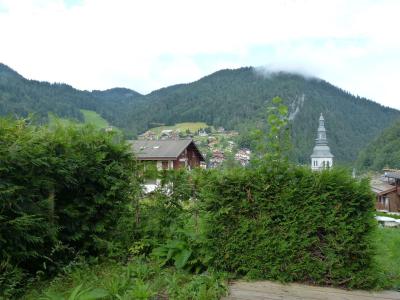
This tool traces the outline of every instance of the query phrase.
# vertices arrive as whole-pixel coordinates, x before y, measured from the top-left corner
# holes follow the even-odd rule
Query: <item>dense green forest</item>
[[[265,108],[273,97],[280,96],[289,108],[293,141],[293,159],[301,163],[307,163],[314,144],[319,114],[325,115],[329,144],[337,162],[346,163],[354,162],[360,150],[396,120],[400,118],[400,112],[380,105],[364,98],[354,96],[320,79],[305,78],[299,75],[284,73],[271,74],[267,76],[257,69],[249,67],[232,70],[221,70],[192,83],[175,85],[157,90],[147,95],[143,95],[131,90],[120,88],[103,91],[80,91],[64,84],[52,84],[25,79],[7,66],[0,64],[0,115],[13,114],[24,117],[31,112],[35,112],[40,120],[46,121],[48,111],[61,116],[83,121],[83,116],[79,109],[84,109],[96,111],[111,124],[124,130],[126,136],[131,138],[150,128],[161,125],[170,125],[181,122],[205,122],[211,125],[239,130],[241,134],[240,146],[252,146],[253,142],[248,133],[256,127],[265,129],[262,120],[265,114]]]
[[[103,117],[114,124],[124,114],[125,106],[132,104],[135,98],[141,95],[136,92],[122,88],[116,88],[104,91],[80,91],[68,85],[55,83],[41,82],[33,80],[27,80],[7,66],[0,64],[0,115],[11,115],[19,117],[26,117],[29,113],[34,113],[35,117],[39,122],[44,123],[48,121],[48,112],[55,113],[58,117],[73,119],[79,121],[84,121],[84,116],[79,109],[84,109],[96,111]]]
[[[399,121],[389,128],[385,129],[382,134],[375,139],[361,152],[359,157],[357,161],[357,167],[361,170],[369,170],[380,171],[386,167],[400,169],[400,121]]]

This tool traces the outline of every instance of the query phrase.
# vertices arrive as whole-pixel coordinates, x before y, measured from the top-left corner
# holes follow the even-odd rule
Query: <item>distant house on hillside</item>
[[[183,139],[179,140],[138,140],[130,141],[134,153],[139,161],[151,161],[155,163],[158,170],[165,170],[178,169],[183,167],[189,169],[200,167],[201,162],[205,161],[203,156],[195,144],[192,139]]]
[[[235,160],[239,162],[242,166],[246,166],[249,164],[250,160],[251,151],[249,149],[243,148],[245,149],[240,149],[235,155]]]
[[[207,132],[203,130],[199,130],[198,135],[202,137],[207,137],[208,135],[208,133]]]
[[[179,139],[179,130],[175,130],[167,129],[166,130],[162,130],[160,134],[160,139],[162,140],[175,139],[175,140]]]
[[[391,170],[389,171],[385,171],[385,174],[381,177],[376,177],[371,180],[371,190],[375,193],[376,197],[376,209],[379,210],[389,212],[400,212],[400,171],[396,170]]]
[[[138,136],[138,139],[141,140],[155,140],[157,137],[155,133],[154,132],[149,130],[142,134]]]
[[[209,164],[210,168],[215,168],[219,166],[224,162],[225,158],[224,152],[216,149],[217,150],[213,150],[212,155],[211,159],[210,157],[210,162]]]

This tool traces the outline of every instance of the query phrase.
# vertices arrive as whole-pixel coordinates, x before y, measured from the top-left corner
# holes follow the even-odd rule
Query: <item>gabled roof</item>
[[[132,145],[132,150],[136,156],[140,160],[156,160],[173,159],[177,159],[182,152],[190,145],[193,144],[193,145],[199,154],[201,159],[201,160],[205,161],[202,155],[195,144],[192,139],[181,139],[179,140],[133,140],[128,142]]]
[[[373,178],[371,181],[370,186],[371,184],[371,190],[379,196],[387,194],[391,192],[396,191],[396,187],[385,182],[377,178]]]
[[[400,171],[396,170],[393,170],[389,172],[385,172],[385,177],[397,179],[400,179]]]

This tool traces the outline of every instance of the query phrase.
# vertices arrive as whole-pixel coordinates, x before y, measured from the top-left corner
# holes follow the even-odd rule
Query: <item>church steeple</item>
[[[311,157],[311,166],[312,170],[319,170],[332,167],[333,163],[333,156],[330,151],[328,144],[325,126],[325,121],[322,112],[319,119],[319,126],[317,132],[316,144],[313,150]]]
[[[317,134],[316,144],[319,145],[327,145],[326,132],[326,131],[324,123],[324,118],[322,114],[322,112],[319,119],[318,136]]]

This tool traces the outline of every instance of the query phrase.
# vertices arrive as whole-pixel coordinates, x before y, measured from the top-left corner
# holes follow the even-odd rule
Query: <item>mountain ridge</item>
[[[307,163],[314,143],[318,119],[322,111],[326,119],[329,142],[333,153],[339,162],[351,163],[355,160],[360,150],[392,123],[400,117],[400,111],[379,104],[371,100],[351,94],[319,78],[312,78],[285,72],[274,72],[266,76],[253,67],[220,70],[190,83],[178,84],[158,89],[144,95],[126,88],[114,88],[102,91],[80,91],[68,85],[28,80],[22,77],[16,80],[9,76],[2,76],[1,69],[14,70],[4,65],[0,70],[0,115],[11,114],[24,117],[31,112],[40,114],[41,122],[45,122],[49,111],[63,117],[71,118],[79,121],[83,119],[80,109],[92,110],[98,113],[113,125],[123,129],[128,137],[132,138],[157,124],[170,125],[183,122],[204,122],[208,124],[238,130],[241,134],[240,145],[251,146],[252,142],[248,136],[249,131],[257,127],[265,130],[265,109],[273,97],[280,96],[288,107],[290,112],[294,150],[294,159],[301,163]]]

